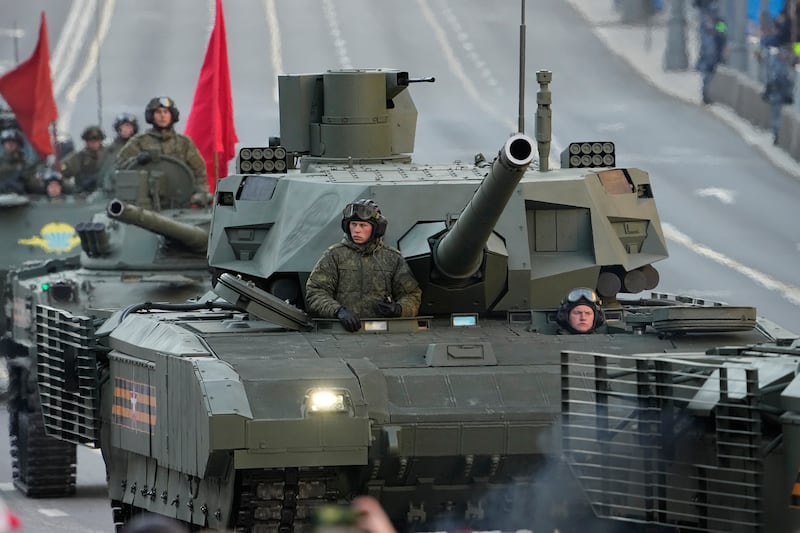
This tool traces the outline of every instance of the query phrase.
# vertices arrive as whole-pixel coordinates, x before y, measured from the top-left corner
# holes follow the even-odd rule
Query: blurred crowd
[[[768,11],[762,11],[759,16],[759,23],[756,29],[758,41],[758,46],[754,53],[754,58],[759,64],[760,81],[765,85],[761,96],[769,106],[769,121],[774,144],[777,144],[780,124],[780,116],[783,106],[794,103],[796,67],[800,53],[800,0],[784,0],[780,9],[773,18]],[[699,50],[695,69],[702,75],[702,99],[705,104],[711,103],[709,87],[717,66],[726,61],[728,49],[728,27],[722,12],[721,0],[694,0],[694,6],[697,10],[699,18]]]
[[[88,125],[82,133],[83,148],[74,151],[70,143],[59,143],[54,154],[43,159],[36,154],[10,111],[0,110],[0,194],[41,195],[52,201],[77,196],[87,197],[97,191],[110,191],[113,172],[117,170],[145,169],[162,158],[170,158],[186,166],[186,171],[191,173],[194,184],[190,200],[192,205],[205,206],[211,201],[205,161],[191,138],[174,130],[180,116],[179,109],[170,97],[153,97],[145,107],[145,120],[151,127],[140,134],[138,119],[134,114],[126,112],[118,114],[113,124],[114,139],[106,144],[106,135],[100,125]]]

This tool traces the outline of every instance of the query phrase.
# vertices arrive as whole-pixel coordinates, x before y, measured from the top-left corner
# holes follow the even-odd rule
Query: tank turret
[[[147,209],[143,208],[114,199],[109,202],[106,212],[111,218],[122,222],[140,227],[158,234],[178,243],[195,252],[204,253],[207,249],[208,231],[193,225],[181,222]]]

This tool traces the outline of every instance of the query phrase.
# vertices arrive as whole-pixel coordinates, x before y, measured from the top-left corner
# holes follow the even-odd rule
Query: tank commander
[[[138,133],[138,121],[135,114],[124,112],[117,115],[113,124],[116,135],[114,139],[107,149],[110,156],[116,158],[117,155],[132,137]]]
[[[556,321],[561,327],[573,334],[587,334],[593,332],[605,322],[604,314],[600,305],[600,299],[594,290],[584,287],[580,287],[572,290],[563,298],[557,311]]]
[[[412,317],[417,315],[421,300],[421,291],[417,282],[399,251],[384,244],[383,239],[388,223],[375,202],[369,199],[361,199],[344,207],[341,225],[345,234],[342,241],[329,247],[314,267],[306,284],[306,301],[309,312],[322,318],[337,318],[347,331],[354,332],[361,328],[360,317]]]
[[[42,186],[35,173],[35,166],[29,163],[26,159],[23,151],[24,139],[21,132],[16,129],[5,129],[0,134],[0,141],[2,141],[3,151],[0,155],[0,194],[13,194],[38,193],[42,192]]]
[[[67,179],[73,193],[90,193],[96,190],[102,181],[102,175],[109,156],[106,149],[103,145],[105,134],[100,127],[95,125],[86,127],[82,133],[81,137],[85,143],[85,147],[80,151],[72,153],[63,160],[60,165],[60,170],[63,177]]]
[[[145,132],[134,136],[120,151],[117,155],[117,168],[123,168],[126,163],[133,158],[140,165],[145,165],[153,160],[154,155],[158,154],[171,156],[184,161],[194,174],[195,179],[192,202],[202,205],[207,205],[211,199],[207,180],[206,165],[197,147],[190,137],[177,133],[174,129],[174,124],[179,121],[179,111],[172,99],[168,97],[154,97],[148,103],[145,109],[145,121],[153,126]]]

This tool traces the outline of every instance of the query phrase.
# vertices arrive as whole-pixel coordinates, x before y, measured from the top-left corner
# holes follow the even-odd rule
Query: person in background
[[[85,147],[80,151],[72,153],[63,160],[60,165],[60,170],[63,177],[68,178],[70,187],[74,193],[90,193],[97,189],[102,182],[102,174],[109,157],[107,150],[103,145],[105,134],[99,126],[92,125],[85,128],[81,136],[85,143]]]
[[[592,333],[605,322],[600,300],[595,291],[585,287],[580,287],[572,290],[563,298],[557,311],[556,320],[561,327],[573,334],[585,334]]]
[[[0,155],[0,194],[14,194],[37,193],[41,192],[41,183],[36,176],[35,167],[26,160],[23,150],[24,144],[24,139],[21,132],[16,129],[5,129],[0,134],[0,141],[3,149]]]
[[[191,202],[200,205],[208,205],[212,199],[208,186],[205,162],[196,145],[190,137],[177,133],[173,125],[179,121],[180,113],[173,100],[168,97],[154,97],[147,104],[145,110],[145,121],[153,126],[145,132],[134,136],[118,153],[116,159],[117,168],[128,168],[135,157],[135,164],[140,166],[149,164],[157,155],[166,155],[184,161],[196,178]]]
[[[129,140],[138,133],[138,121],[135,115],[131,113],[124,112],[117,115],[113,124],[116,135],[114,139],[107,149],[110,157],[116,158],[117,155]]]
[[[417,282],[399,251],[384,244],[383,239],[388,222],[375,202],[369,199],[361,199],[344,207],[341,225],[345,234],[341,242],[329,247],[317,263],[306,282],[306,301],[309,312],[323,318],[337,318],[347,331],[354,332],[361,328],[360,316],[373,317],[416,317],[421,301],[421,291]]]
[[[63,182],[62,175],[54,169],[48,168],[43,173],[42,178],[44,194],[51,199],[61,198],[69,192]]]
[[[700,46],[696,68],[702,77],[702,103],[707,104],[711,103],[709,92],[710,83],[718,65],[723,60],[727,37],[727,24],[717,15],[715,10],[707,10],[703,12],[700,30]]]
[[[773,144],[778,145],[779,136],[781,111],[784,105],[788,105],[794,103],[794,94],[796,73],[794,67],[796,58],[790,45],[785,45],[779,48],[770,48],[767,56],[765,89],[762,95],[763,100],[768,103],[770,108],[769,121],[770,127],[773,137]]]

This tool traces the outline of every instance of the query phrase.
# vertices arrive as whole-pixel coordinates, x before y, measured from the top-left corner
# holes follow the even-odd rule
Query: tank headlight
[[[305,412],[309,414],[326,413],[345,413],[349,412],[351,403],[348,391],[342,389],[321,388],[317,389],[312,389],[307,392],[305,399]]]

